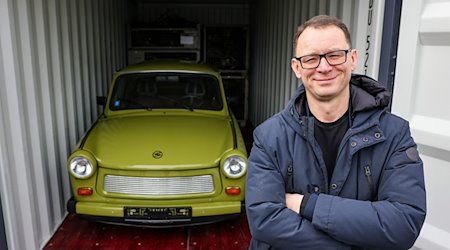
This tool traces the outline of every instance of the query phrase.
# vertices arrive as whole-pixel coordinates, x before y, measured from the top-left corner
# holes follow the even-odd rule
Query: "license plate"
[[[181,220],[190,219],[192,214],[192,207],[124,207],[124,215],[125,219],[151,220]]]

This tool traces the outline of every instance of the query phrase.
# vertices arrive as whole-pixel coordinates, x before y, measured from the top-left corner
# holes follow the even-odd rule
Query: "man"
[[[406,121],[388,112],[389,94],[385,87],[368,77],[351,74],[357,64],[357,52],[352,46],[349,32],[344,23],[334,17],[321,15],[312,18],[299,28],[294,40],[294,58],[290,61],[293,72],[303,83],[298,89],[284,110],[258,126],[254,132],[254,142],[249,159],[249,170],[247,176],[246,197],[247,215],[252,236],[251,249],[409,249],[418,236],[426,215],[426,207],[423,165]]]

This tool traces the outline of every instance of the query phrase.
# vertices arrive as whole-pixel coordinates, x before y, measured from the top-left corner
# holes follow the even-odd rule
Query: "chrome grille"
[[[214,191],[213,179],[212,175],[193,176],[181,177],[138,177],[124,176],[106,175],[104,182],[104,190],[107,192],[111,192],[123,194],[144,195],[154,196],[177,195],[199,194],[206,193],[210,193]]]

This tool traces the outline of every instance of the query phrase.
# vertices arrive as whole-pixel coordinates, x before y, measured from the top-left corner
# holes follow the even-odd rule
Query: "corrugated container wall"
[[[105,94],[113,72],[126,64],[125,47],[126,0],[0,0],[0,180],[0,192],[8,245],[9,249],[39,249],[45,244],[62,221],[66,213],[65,204],[71,193],[65,166],[66,158],[77,141],[97,117],[100,111],[96,104],[96,96]]]
[[[164,17],[164,13],[175,12],[180,16],[207,25],[249,25],[251,34],[249,81],[249,120],[253,125],[257,125],[273,114],[281,110],[299,84],[291,72],[290,66],[292,37],[298,24],[314,15],[324,13],[336,15],[345,21],[352,32],[352,38],[359,32],[359,22],[364,29],[365,22],[360,22],[367,13],[367,6],[376,0],[260,0],[228,3],[202,4],[153,4],[149,1],[101,0],[0,0],[0,199],[3,211],[8,247],[12,249],[37,249],[43,247],[66,215],[65,204],[71,193],[65,165],[66,159],[77,142],[102,111],[96,106],[96,96],[105,95],[113,73],[126,64],[126,27],[130,22],[128,13],[137,16],[139,22],[148,22],[150,18]],[[365,40],[354,42],[357,47],[364,47]]]
[[[293,56],[292,42],[297,26],[314,15],[323,14],[330,14],[342,19],[347,25],[352,33],[353,42],[356,48],[365,41],[354,41],[358,31],[358,25],[365,25],[365,19],[359,23],[361,13],[367,16],[367,7],[370,1],[340,0],[286,0],[282,1],[268,0],[258,0],[252,5],[251,36],[251,58],[250,63],[251,67],[249,103],[249,119],[253,125],[257,125],[272,115],[282,110],[299,84],[290,67],[290,60]]]

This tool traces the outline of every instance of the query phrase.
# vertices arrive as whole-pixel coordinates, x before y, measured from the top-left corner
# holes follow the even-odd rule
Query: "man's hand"
[[[286,207],[292,210],[297,213],[301,212],[300,211],[300,205],[302,201],[303,197],[303,195],[295,193],[287,193],[285,194],[286,202]]]

